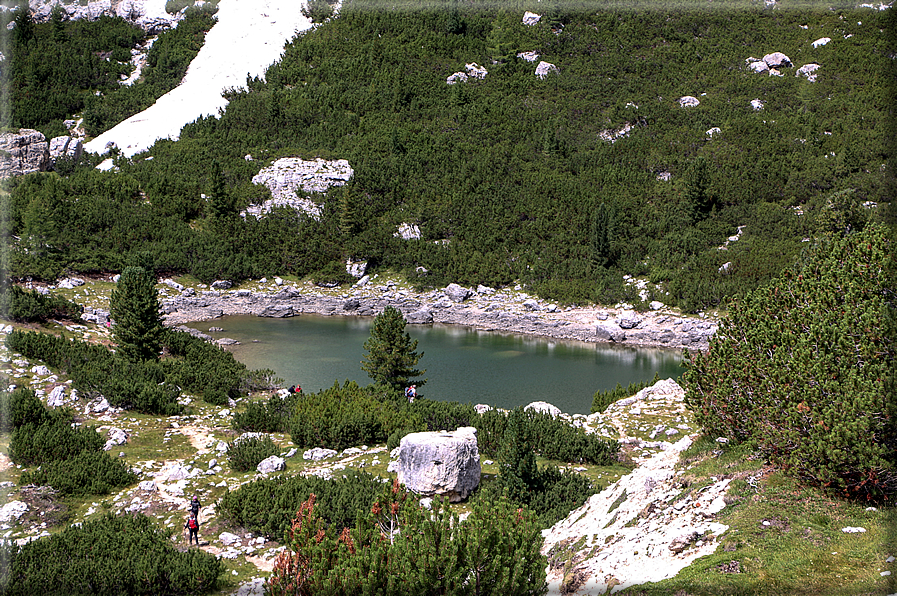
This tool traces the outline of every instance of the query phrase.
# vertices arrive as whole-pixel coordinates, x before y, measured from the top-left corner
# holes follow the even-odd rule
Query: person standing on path
[[[199,546],[198,531],[199,527],[199,523],[197,517],[192,511],[186,522],[184,527],[189,530],[189,544],[191,547],[195,538],[197,548]]]
[[[197,522],[199,519],[199,515],[201,508],[201,504],[199,500],[197,495],[193,495],[193,496],[190,502],[190,510],[193,516],[197,518]]]

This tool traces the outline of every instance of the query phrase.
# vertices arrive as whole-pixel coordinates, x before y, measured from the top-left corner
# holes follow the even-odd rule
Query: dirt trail
[[[187,426],[184,426],[179,429],[180,433],[188,438],[192,446],[197,450],[197,454],[203,454],[208,453],[212,450],[207,446],[214,440],[211,435],[211,430],[207,427],[201,427],[196,424],[192,424]]]

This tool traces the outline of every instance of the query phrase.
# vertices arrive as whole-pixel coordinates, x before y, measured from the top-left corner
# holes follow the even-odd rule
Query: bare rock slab
[[[480,461],[475,427],[462,427],[452,432],[431,432],[411,433],[401,440],[398,457],[398,480],[410,490],[420,495],[429,496],[441,495],[448,498],[450,502],[458,502],[466,498],[478,486],[481,475]]]

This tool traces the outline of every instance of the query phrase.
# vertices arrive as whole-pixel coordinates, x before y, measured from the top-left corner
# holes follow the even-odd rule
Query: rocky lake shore
[[[451,284],[445,288],[419,292],[396,280],[366,276],[350,288],[321,288],[309,283],[288,284],[279,278],[243,284],[238,288],[231,288],[228,282],[215,282],[210,289],[201,284],[196,287],[186,287],[172,280],[165,280],[162,301],[166,324],[173,325],[210,320],[229,315],[253,315],[267,317],[288,317],[309,314],[328,316],[374,316],[390,305],[399,309],[411,325],[436,323],[468,326],[486,331],[535,335],[557,339],[590,342],[609,342],[624,345],[660,347],[675,349],[706,350],[710,339],[717,329],[717,322],[710,318],[683,316],[655,301],[647,312],[637,312],[628,305],[564,307],[529,295],[519,287],[496,289],[480,286],[474,289]]]

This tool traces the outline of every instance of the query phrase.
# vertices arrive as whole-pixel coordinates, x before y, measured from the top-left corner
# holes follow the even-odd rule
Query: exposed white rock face
[[[402,223],[397,227],[397,231],[392,235],[395,237],[400,237],[404,240],[419,240],[421,237],[421,232],[419,228],[416,224],[406,223]]]
[[[453,302],[460,303],[467,299],[473,292],[469,289],[454,283],[450,283],[444,290],[444,292],[449,299]]]
[[[674,472],[680,455],[693,441],[687,436],[674,444],[664,443],[665,449],[641,464],[638,468],[587,501],[584,506],[571,512],[568,517],[543,533],[545,540],[542,552],[547,554],[558,545],[571,544],[584,537],[586,542],[577,550],[586,557],[573,568],[588,578],[580,590],[589,593],[603,593],[616,584],[615,590],[672,577],[696,559],[714,552],[717,546],[717,537],[729,528],[713,521],[711,517],[726,507],[723,498],[730,480],[722,480],[693,496],[684,496]],[[549,591],[558,590],[563,579],[563,564],[560,569],[549,564],[548,573]]]
[[[822,46],[824,46],[830,42],[831,42],[831,38],[825,37],[821,38],[816,40],[817,41],[812,42],[812,46],[815,48]]]
[[[299,158],[281,158],[268,167],[262,169],[251,181],[255,184],[265,185],[270,191],[273,197],[259,205],[249,207],[240,215],[253,215],[259,217],[269,212],[274,206],[286,206],[303,212],[316,220],[320,220],[321,208],[308,197],[298,194],[323,193],[332,187],[345,185],[351,178],[354,172],[347,160],[326,161],[322,159],[310,160],[303,160]]]
[[[25,502],[21,501],[10,501],[2,506],[0,509],[0,522],[6,523],[14,519],[17,519],[27,512],[29,508]]]
[[[751,107],[755,110],[760,110],[764,108],[764,103],[759,99],[755,99],[750,102]]]
[[[274,455],[272,455],[258,464],[257,469],[258,473],[267,474],[277,471],[285,470],[285,462],[284,458]]]
[[[476,436],[476,429],[472,427],[462,427],[452,432],[430,432],[412,433],[402,438],[399,449],[398,459],[399,463],[398,480],[413,492],[426,496],[444,495],[452,502],[457,502],[466,498],[479,484],[481,473],[479,454]]]
[[[641,321],[641,319],[635,311],[631,310],[624,311],[618,316],[616,321],[620,328],[625,329],[632,329],[637,327]]]
[[[107,451],[111,450],[113,446],[118,446],[127,443],[129,435],[124,429],[113,427],[108,432],[108,438],[102,450]]]
[[[757,73],[769,72],[769,68],[765,61],[748,58],[748,68]]]
[[[348,274],[356,278],[362,278],[365,274],[367,265],[368,265],[367,261],[362,261],[354,262],[350,260],[347,260],[346,265],[346,270]],[[277,285],[282,285],[282,279],[280,284]]]
[[[76,160],[80,158],[83,152],[83,142],[79,139],[67,135],[52,138],[49,143],[49,149],[50,167],[53,167],[58,159],[62,157]]]
[[[58,385],[52,389],[48,397],[47,401],[47,405],[54,408],[60,407],[64,404],[66,395],[64,385]]]
[[[543,79],[552,73],[557,74],[560,72],[557,66],[553,64],[544,61],[540,61],[536,68],[535,74],[538,78]]]
[[[808,64],[801,66],[796,72],[795,76],[802,76],[806,77],[809,82],[815,82],[817,77],[817,73],[816,72],[820,66],[819,64],[815,63],[808,63]]]
[[[317,461],[335,456],[338,452],[332,449],[314,448],[305,451],[303,454],[303,459],[311,461]]]
[[[764,56],[762,60],[765,62],[770,69],[777,69],[783,67],[792,67],[792,62],[788,56],[780,52],[774,52]]]
[[[627,122],[619,130],[605,130],[599,133],[598,135],[600,139],[613,143],[620,138],[627,137],[632,129],[632,125]]]
[[[528,11],[526,11],[523,16],[522,20],[522,24],[529,26],[535,25],[541,20],[541,15],[536,14]]]
[[[528,51],[524,52],[519,52],[516,56],[528,62],[534,62],[539,59],[540,55],[534,51]]]
[[[533,402],[524,407],[524,411],[530,410],[541,413],[545,413],[555,417],[559,416],[562,412],[559,408],[547,402],[541,401]]]
[[[713,127],[709,129],[708,129],[705,134],[710,137],[712,137],[716,135],[717,134],[721,133],[721,129],[718,127]]]
[[[18,176],[33,172],[46,171],[50,163],[49,152],[49,144],[43,134],[38,131],[30,129],[21,129],[17,132],[0,133],[0,178],[6,178],[12,176]]]
[[[465,71],[460,71],[453,74],[446,78],[446,83],[450,85],[466,81],[469,79],[484,79],[488,72],[487,70],[476,63],[469,63],[465,65]]]
[[[66,18],[74,20],[84,19],[89,20],[95,20],[103,16],[117,16],[135,24],[148,33],[153,34],[174,26],[184,17],[183,12],[170,14],[164,9],[168,0],[119,0],[115,2],[111,0],[91,0],[82,4],[76,1],[60,2],[52,0],[29,0],[34,20],[38,22],[43,22],[50,19],[53,7],[58,4],[63,8]]]
[[[681,96],[678,101],[681,107],[695,107],[699,105],[700,101],[696,97],[690,96]]]

